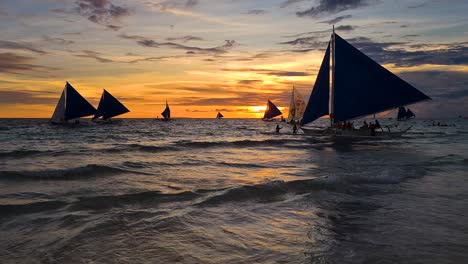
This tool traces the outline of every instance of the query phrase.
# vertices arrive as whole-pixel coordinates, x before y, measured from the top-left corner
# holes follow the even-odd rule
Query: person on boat
[[[281,122],[285,122],[285,120],[283,116],[281,116],[280,119]]]
[[[297,134],[297,130],[298,130],[296,123],[294,123],[293,128],[293,134]]]
[[[375,127],[376,129],[381,128],[381,126],[379,122],[377,121],[379,120],[375,120]]]
[[[281,129],[283,128],[278,125],[280,124],[277,124],[276,127],[276,133],[280,133],[280,129]]]
[[[371,122],[370,123],[369,127],[370,131],[370,135],[372,136],[375,136],[375,133],[376,125]]]
[[[364,129],[370,128],[369,127],[368,123],[364,120],[363,125],[363,126],[359,128]]]

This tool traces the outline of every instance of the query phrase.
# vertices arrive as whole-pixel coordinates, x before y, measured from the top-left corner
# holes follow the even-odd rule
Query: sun
[[[264,106],[249,106],[248,108],[249,112],[256,113],[261,113],[265,112],[266,108],[266,105],[262,105]]]

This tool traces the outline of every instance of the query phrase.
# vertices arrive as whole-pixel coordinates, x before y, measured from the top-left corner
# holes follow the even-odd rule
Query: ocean
[[[392,139],[332,140],[326,137],[314,137],[291,134],[291,127],[285,124],[280,134],[274,133],[276,123],[250,119],[180,119],[168,123],[145,119],[125,119],[115,124],[72,127],[49,126],[46,119],[0,119],[0,263],[468,263],[468,119],[435,120],[455,126],[434,127],[431,120],[412,120],[399,123],[399,127],[413,127],[404,137]],[[398,123],[392,119],[380,123]]]

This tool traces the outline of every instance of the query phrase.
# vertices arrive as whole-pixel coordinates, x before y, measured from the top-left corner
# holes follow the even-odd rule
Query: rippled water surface
[[[413,127],[405,137],[388,140],[334,140],[324,137],[311,137],[290,134],[291,128],[285,125],[280,135],[273,133],[275,123],[246,119],[182,119],[167,123],[150,120],[124,120],[116,124],[69,127],[48,126],[47,120],[2,119],[0,123],[0,263],[319,263],[467,263],[468,256],[468,120],[444,120],[452,127],[433,127],[431,120],[415,120],[399,123],[400,127]]]

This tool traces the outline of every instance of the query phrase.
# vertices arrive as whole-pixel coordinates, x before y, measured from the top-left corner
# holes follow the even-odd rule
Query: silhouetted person
[[[375,128],[381,128],[381,126],[379,122],[377,121],[379,120],[375,120]]]
[[[280,129],[283,127],[280,127],[277,123],[276,129],[276,133],[280,133]]]
[[[362,125],[361,130],[362,128],[366,129],[370,126],[368,124],[364,119],[363,126]]]
[[[294,123],[293,128],[293,134],[297,134],[297,130],[298,130],[296,123]]]

